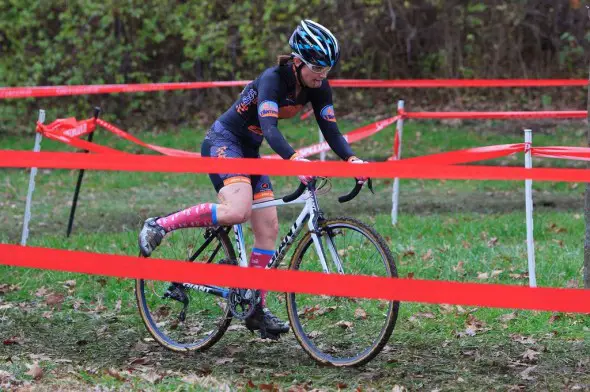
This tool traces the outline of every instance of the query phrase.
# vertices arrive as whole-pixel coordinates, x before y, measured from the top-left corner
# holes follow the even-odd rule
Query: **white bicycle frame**
[[[316,195],[307,189],[300,197],[290,202],[286,202],[281,199],[276,199],[253,204],[252,209],[254,210],[277,206],[282,206],[294,204],[305,204],[289,231],[282,240],[279,246],[271,258],[266,268],[272,268],[280,263],[301,231],[306,220],[307,220],[309,230],[324,273],[330,273],[326,259],[324,249],[318,231],[317,223],[319,216],[319,207]],[[242,225],[238,224],[233,226],[236,241],[238,262],[241,267],[248,267],[248,260],[245,247]],[[330,236],[326,236],[326,242],[337,272],[341,274],[344,273],[341,260]]]

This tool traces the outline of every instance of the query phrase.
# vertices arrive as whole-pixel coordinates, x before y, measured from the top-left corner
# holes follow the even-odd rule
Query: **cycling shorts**
[[[229,130],[220,121],[215,121],[205,137],[201,147],[201,153],[203,157],[238,158],[260,158],[259,150],[259,146],[251,146]],[[274,196],[270,179],[267,175],[253,175],[241,173],[221,174],[208,174],[217,192],[219,192],[224,186],[236,183],[247,183],[251,184],[253,193],[253,200],[256,200]]]

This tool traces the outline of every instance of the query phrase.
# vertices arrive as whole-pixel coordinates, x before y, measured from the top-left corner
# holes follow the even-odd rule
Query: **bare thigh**
[[[253,193],[250,183],[235,183],[223,187],[218,194],[219,203],[217,207],[217,220],[220,225],[226,226],[243,223],[250,219]]]

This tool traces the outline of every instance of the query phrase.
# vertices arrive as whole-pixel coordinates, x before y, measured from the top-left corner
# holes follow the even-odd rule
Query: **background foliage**
[[[288,53],[287,41],[297,22],[303,18],[311,18],[329,27],[339,38],[343,50],[341,63],[331,74],[331,78],[582,78],[586,76],[590,35],[587,31],[588,15],[579,0],[525,0],[511,1],[422,0],[412,1],[390,0],[304,0],[296,1],[257,0],[234,2],[226,0],[194,1],[169,0],[157,1],[116,0],[94,1],[43,0],[35,2],[20,0],[0,0],[0,86],[61,85],[251,79],[274,62],[277,54]],[[208,121],[234,99],[239,88],[168,93],[123,94],[97,97],[60,98],[61,111],[90,113],[89,105],[100,104],[114,117],[176,123],[202,118]],[[2,127],[30,118],[24,114],[41,105],[49,106],[54,100],[15,100],[1,102]],[[354,92],[338,92],[356,106],[374,107],[383,94],[358,90]],[[449,93],[428,91],[427,99],[432,103],[449,101]]]

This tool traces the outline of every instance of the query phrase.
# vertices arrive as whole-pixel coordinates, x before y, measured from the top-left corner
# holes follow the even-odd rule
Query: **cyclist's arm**
[[[347,160],[354,156],[354,154],[349,144],[344,138],[340,132],[336,122],[333,105],[331,89],[327,80],[324,80],[321,87],[316,89],[310,90],[310,97],[316,120],[326,141],[334,152],[343,160]]]
[[[284,159],[290,159],[295,155],[295,151],[286,140],[278,128],[279,107],[278,106],[280,90],[280,78],[278,73],[271,70],[267,70],[260,79],[258,90],[258,116],[263,135],[272,149]]]

